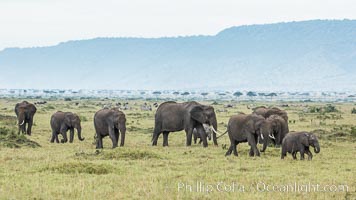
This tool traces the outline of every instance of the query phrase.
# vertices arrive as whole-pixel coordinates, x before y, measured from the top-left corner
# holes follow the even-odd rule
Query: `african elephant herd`
[[[217,140],[227,132],[230,140],[230,145],[225,155],[228,156],[232,153],[238,157],[237,144],[247,142],[250,147],[249,156],[260,156],[260,152],[264,152],[270,142],[277,147],[282,146],[281,151],[281,160],[286,156],[287,152],[292,154],[293,159],[297,159],[295,154],[300,151],[300,159],[304,160],[304,153],[308,154],[308,160],[311,160],[313,156],[309,149],[309,146],[313,147],[315,153],[320,153],[320,148],[318,139],[314,134],[307,132],[290,132],[288,125],[288,117],[287,112],[276,107],[268,108],[263,106],[253,109],[253,113],[249,114],[241,113],[230,117],[228,123],[226,132],[217,137],[218,131],[216,114],[212,106],[204,105],[194,101],[179,103],[172,101],[167,101],[158,106],[155,116],[154,129],[152,136],[152,145],[156,147],[159,136],[163,133],[163,146],[168,146],[168,137],[170,132],[175,132],[184,130],[186,134],[186,145],[191,146],[193,135],[195,144],[198,138],[205,148],[208,146],[208,138],[210,141],[212,135],[214,145],[218,145]],[[120,136],[121,134],[120,146],[124,146],[126,130],[126,118],[124,113],[117,108],[105,108],[96,112],[94,116],[94,121],[96,144],[97,149],[103,148],[103,143],[102,139],[108,135],[112,141],[113,148],[117,147]],[[52,129],[51,144],[55,141],[59,143],[58,134],[62,135],[61,143],[68,142],[67,133],[68,129],[70,133],[69,143],[72,143],[74,138],[74,129],[76,129],[78,134],[78,138],[81,142],[85,139],[81,135],[82,130],[80,117],[76,113],[58,111],[51,116],[50,123]],[[18,121],[18,133],[22,132],[31,135],[31,130],[33,122],[33,118],[37,110],[35,106],[27,101],[24,101],[15,105],[15,111]],[[258,142],[264,146],[260,151],[257,146]]]

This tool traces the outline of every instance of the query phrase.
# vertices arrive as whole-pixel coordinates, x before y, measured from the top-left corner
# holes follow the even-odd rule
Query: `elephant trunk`
[[[315,153],[319,153],[320,151],[320,147],[318,142],[315,142],[314,147],[314,151]]]
[[[122,123],[119,127],[119,130],[121,134],[121,137],[120,146],[124,146],[125,138],[126,130],[126,126],[124,122],[123,125]]]
[[[18,125],[18,132],[20,135],[21,130],[23,134],[25,131],[25,114],[23,113],[19,113],[18,118],[18,123],[17,121]]]
[[[81,126],[78,126],[77,129],[78,134],[78,138],[81,142],[82,141],[86,138],[82,138],[81,133]]]

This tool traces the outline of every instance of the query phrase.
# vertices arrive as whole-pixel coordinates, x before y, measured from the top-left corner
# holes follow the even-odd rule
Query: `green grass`
[[[140,111],[140,107],[145,101],[128,101],[132,110],[124,111],[127,119],[127,133],[124,147],[111,149],[112,144],[108,136],[104,140],[104,149],[97,151],[93,142],[94,138],[93,115],[103,105],[115,102],[111,100],[74,100],[80,104],[74,106],[74,101],[54,100],[48,101],[48,105],[38,105],[32,136],[17,136],[16,118],[12,107],[21,100],[12,99],[0,100],[0,127],[4,127],[1,132],[0,149],[0,199],[163,199],[356,199],[356,193],[356,158],[355,130],[356,115],[350,113],[355,104],[347,103],[332,104],[338,112],[324,113],[309,113],[308,108],[322,108],[328,105],[321,103],[312,103],[288,102],[287,112],[290,120],[296,123],[290,123],[290,130],[301,131],[312,131],[319,136],[321,150],[320,154],[314,154],[313,161],[294,161],[289,154],[284,160],[280,160],[280,149],[271,147],[257,159],[248,156],[249,147],[246,143],[238,145],[239,157],[224,157],[230,142],[227,136],[220,138],[218,147],[213,146],[211,140],[207,149],[197,144],[190,147],[185,147],[185,135],[183,131],[169,134],[169,147],[162,148],[162,135],[159,139],[158,146],[151,147],[151,135],[153,128],[155,111]],[[58,144],[49,142],[51,134],[50,117],[56,110],[75,112],[82,118],[82,136],[86,138],[82,143],[75,135],[74,143]],[[261,182],[272,185],[304,184],[337,185],[348,185],[348,192],[259,192],[255,189]],[[237,104],[232,108],[226,108],[227,112],[217,113],[219,130],[224,133],[229,116],[239,112],[252,113],[247,107],[252,102],[216,102],[215,109],[223,109],[224,104]],[[38,143],[37,149],[21,143],[22,139]],[[208,189],[215,184],[226,188],[224,192]],[[10,148],[15,146],[2,145],[8,143],[7,137],[12,138],[10,142],[22,148]],[[279,103],[266,103],[260,102],[255,105],[278,105]],[[196,188],[196,183],[204,185],[200,190]],[[231,185],[235,185],[235,191],[228,191]],[[245,192],[241,191],[243,185]],[[209,104],[214,102],[203,102]],[[28,100],[33,102],[38,100]],[[193,191],[189,191],[190,186]]]

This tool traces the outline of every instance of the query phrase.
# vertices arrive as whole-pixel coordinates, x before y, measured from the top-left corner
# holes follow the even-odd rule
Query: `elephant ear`
[[[190,112],[191,118],[199,122],[200,123],[204,124],[206,121],[206,116],[204,114],[204,109],[200,106],[194,106],[191,110]]]
[[[309,134],[307,133],[301,133],[303,134],[302,137],[301,142],[304,146],[308,147],[309,145]]]
[[[72,116],[68,114],[66,114],[64,118],[64,121],[67,126],[70,127],[72,123],[71,120],[72,122]]]

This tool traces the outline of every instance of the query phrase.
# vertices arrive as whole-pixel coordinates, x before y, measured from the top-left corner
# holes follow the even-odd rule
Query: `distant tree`
[[[156,100],[158,100],[158,96],[162,94],[160,91],[155,91],[151,94],[154,94],[156,96]]]
[[[204,97],[205,100],[205,97],[210,93],[204,92],[200,94]]]
[[[253,97],[258,95],[254,92],[250,91],[247,93],[247,96]]]
[[[249,92],[248,91],[246,95],[250,97],[251,99],[256,96],[258,95],[254,92],[250,91]]]
[[[152,94],[156,95],[160,95],[162,93],[159,91],[154,91]]]
[[[234,93],[233,96],[239,97],[243,95],[243,93],[242,93],[238,91]]]
[[[177,92],[173,92],[174,95],[179,95],[181,93]]]
[[[191,94],[188,92],[184,92],[180,94],[184,97],[185,100],[187,96]]]
[[[271,101],[273,97],[277,96],[277,94],[275,93],[270,93],[265,96],[267,96],[271,98]]]

